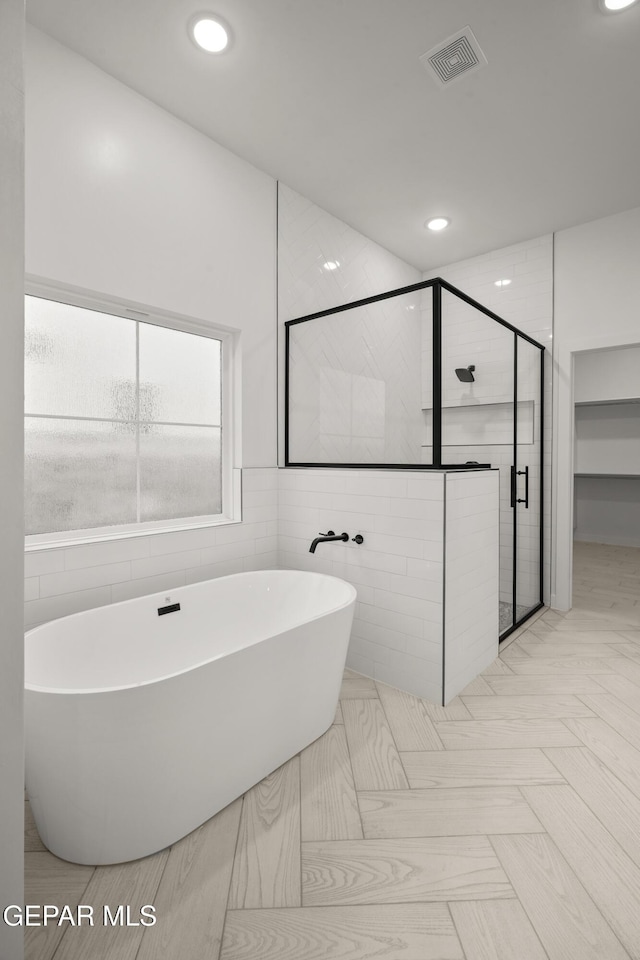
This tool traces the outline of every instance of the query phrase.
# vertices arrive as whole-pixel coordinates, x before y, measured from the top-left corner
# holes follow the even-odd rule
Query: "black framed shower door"
[[[500,629],[500,641],[504,640],[518,627],[543,606],[544,570],[543,502],[544,468],[543,424],[544,416],[544,349],[539,349],[517,335],[514,342],[514,377],[513,460],[509,472],[509,507],[511,519],[512,566],[513,576],[510,602],[501,599],[501,610],[507,608],[508,612]]]

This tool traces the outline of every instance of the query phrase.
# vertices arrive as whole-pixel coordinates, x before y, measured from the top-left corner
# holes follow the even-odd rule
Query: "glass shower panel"
[[[511,507],[511,469],[513,462],[514,422],[514,333],[459,297],[443,289],[442,298],[442,463],[451,465],[478,462],[498,467],[500,476],[500,567],[499,590],[501,633],[513,626],[513,511]]]
[[[213,515],[221,513],[221,432],[219,427],[143,424],[140,428],[140,521],[147,521]]]
[[[406,293],[289,326],[289,439],[288,462],[294,464],[417,464],[429,462],[424,460],[425,428],[422,411],[424,371],[423,326],[422,309],[425,291]]]
[[[514,333],[478,309],[447,290],[442,290],[442,462],[451,464],[475,461],[499,465],[502,461],[512,463],[509,446],[513,444],[514,346]]]
[[[51,416],[133,420],[136,414],[136,324],[128,319],[28,295],[25,299],[25,413],[30,414],[46,414]]]
[[[25,531],[27,535],[57,531],[64,531],[136,522],[136,428],[134,424],[32,417],[26,416],[25,421]]]
[[[429,465],[433,464],[433,418],[432,414],[433,406],[433,310],[434,288],[427,288],[420,292],[421,308],[421,416],[421,449],[420,464]]]
[[[139,330],[140,419],[144,421],[220,425],[221,403],[221,341],[142,322]]]
[[[516,621],[519,621],[541,602],[540,576],[541,572],[541,556],[540,533],[541,527],[540,498],[542,461],[541,422],[541,349],[517,336],[517,434],[515,488],[516,559]]]

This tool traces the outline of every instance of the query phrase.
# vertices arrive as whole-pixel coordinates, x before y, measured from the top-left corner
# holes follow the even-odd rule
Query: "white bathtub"
[[[356,595],[353,586],[336,578],[300,571],[261,571],[230,576],[84,612],[39,626],[26,634],[26,785],[39,834],[50,851],[65,860],[85,864],[105,864],[137,859],[164,848],[189,833],[323,733],[333,722],[346,655]],[[180,603],[180,611],[159,615],[158,608]]]

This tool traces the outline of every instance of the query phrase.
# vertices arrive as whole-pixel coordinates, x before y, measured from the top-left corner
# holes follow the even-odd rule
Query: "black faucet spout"
[[[349,534],[345,532],[339,535],[334,534],[333,531],[328,531],[328,534],[318,536],[313,540],[308,552],[315,553],[318,544],[324,542],[341,541],[348,542],[349,538]]]

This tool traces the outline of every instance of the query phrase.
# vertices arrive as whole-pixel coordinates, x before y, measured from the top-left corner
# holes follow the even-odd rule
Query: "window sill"
[[[110,533],[107,528],[91,533],[84,536],[80,534],[69,537],[61,536],[55,539],[45,540],[38,542],[29,542],[33,537],[25,537],[25,553],[66,548],[96,543],[129,539],[137,539],[211,527],[232,525],[242,523],[242,518],[221,517],[209,520],[202,519],[192,523],[183,523],[159,526],[153,528],[115,531]]]

